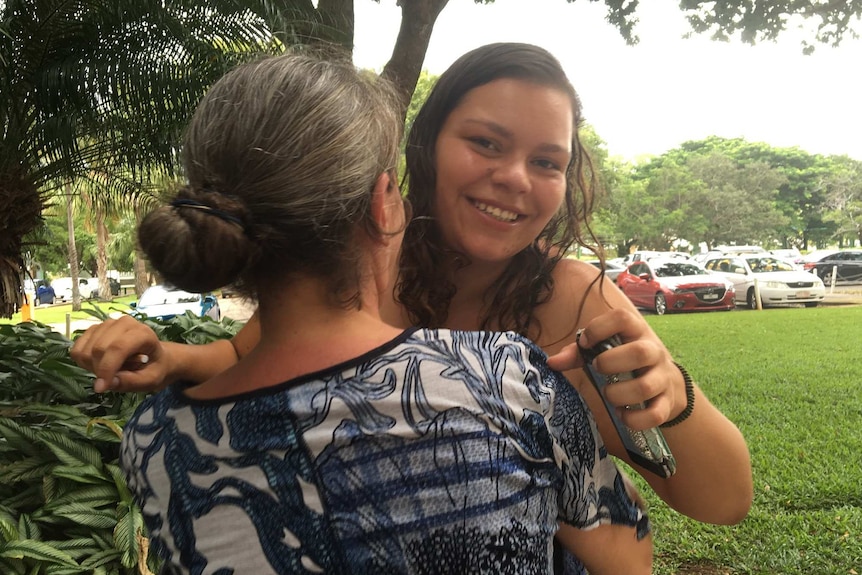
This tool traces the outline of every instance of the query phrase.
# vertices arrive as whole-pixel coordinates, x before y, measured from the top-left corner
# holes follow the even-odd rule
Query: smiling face
[[[441,234],[448,247],[468,256],[473,263],[494,263],[504,265],[515,255],[533,242],[560,207],[566,193],[566,170],[571,157],[573,114],[570,97],[562,90],[521,80],[505,78],[493,81],[469,91],[447,117],[436,141],[436,168],[437,178],[433,211]]]

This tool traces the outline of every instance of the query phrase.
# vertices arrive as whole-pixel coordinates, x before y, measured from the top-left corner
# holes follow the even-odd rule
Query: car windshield
[[[654,266],[654,271],[657,277],[675,277],[697,275],[706,275],[708,272],[697,266],[690,263],[682,262],[667,262]]]
[[[780,259],[769,257],[754,257],[750,258],[746,258],[751,269],[755,273],[782,271],[794,271],[794,267],[790,263]]]
[[[139,303],[140,307],[167,304],[193,303],[200,301],[200,295],[178,290],[168,290],[158,289],[156,290],[147,290],[142,296]]]

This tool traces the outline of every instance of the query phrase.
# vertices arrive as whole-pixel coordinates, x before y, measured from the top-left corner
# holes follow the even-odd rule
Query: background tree
[[[786,217],[775,207],[779,186],[786,180],[785,176],[761,162],[740,166],[729,157],[714,152],[704,156],[694,156],[687,164],[693,176],[704,184],[691,199],[692,209],[708,224],[704,236],[695,239],[705,242],[709,248],[719,244],[750,244],[769,245],[775,240],[773,231],[785,225]]]
[[[727,40],[738,33],[742,41],[752,44],[761,41],[773,41],[789,26],[803,20],[813,20],[816,26],[813,42],[806,39],[802,39],[804,53],[811,53],[816,47],[815,42],[836,46],[848,35],[853,38],[858,38],[857,28],[862,17],[862,0],[774,0],[753,2],[749,0],[726,0],[719,2],[712,0],[681,0],[680,5],[695,33],[711,33],[712,39]]]
[[[830,211],[823,216],[826,221],[834,222],[837,226],[836,235],[840,245],[844,245],[844,237],[852,238],[851,245],[857,241],[862,245],[862,162],[843,156],[833,158],[833,165],[835,169],[824,179],[823,186],[826,197],[826,205]]]

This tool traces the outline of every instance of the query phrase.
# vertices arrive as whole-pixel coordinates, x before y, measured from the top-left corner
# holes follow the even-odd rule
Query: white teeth
[[[473,203],[479,210],[493,217],[498,220],[506,222],[513,222],[518,218],[518,214],[513,212],[508,211],[492,206],[490,206],[482,202],[476,201]]]

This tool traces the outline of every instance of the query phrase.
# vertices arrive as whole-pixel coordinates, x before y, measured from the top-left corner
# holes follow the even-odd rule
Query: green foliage
[[[142,515],[127,488],[118,464],[119,446],[123,426],[144,396],[140,394],[94,394],[92,387],[93,375],[75,365],[69,357],[70,341],[41,323],[0,324],[0,505],[0,574],[104,574],[129,575],[156,570],[156,558],[147,555],[148,543],[144,535]],[[241,326],[230,320],[221,323],[188,315],[166,323],[143,320],[166,341],[201,343],[231,337]],[[104,311],[96,310],[89,313],[104,318]]]
[[[846,35],[855,38],[859,34],[854,28],[862,18],[862,0],[845,0],[826,2],[819,0],[771,0],[767,2],[752,2],[748,0],[725,0],[721,2],[710,0],[683,0],[680,4],[693,30],[698,33],[711,33],[714,39],[725,40],[738,33],[743,41],[752,44],[759,41],[773,41],[792,23],[796,24],[800,20],[787,18],[792,15],[807,19],[813,19],[816,23],[815,42],[835,46],[839,45]],[[803,52],[808,53],[813,51],[816,45],[808,40],[803,40]]]
[[[715,573],[769,575],[845,575],[860,571],[862,552],[862,423],[862,362],[857,361],[862,333],[862,307],[826,307],[810,309],[796,308],[646,317],[680,363],[686,366],[710,400],[742,430],[751,451],[756,496],[749,516],[735,527],[700,524],[673,511],[642,482],[641,488],[648,501],[655,531],[656,575],[679,573]]]
[[[796,148],[775,148],[763,143],[750,143],[740,138],[726,139],[713,136],[699,141],[691,141],[639,165],[627,166],[612,158],[602,173],[613,173],[605,196],[599,204],[597,219],[604,225],[603,234],[625,254],[633,244],[645,249],[666,249],[679,239],[692,244],[757,244],[766,247],[796,247],[806,250],[859,239],[862,228],[858,206],[862,195],[862,169],[858,161],[843,157],[812,155]]]

